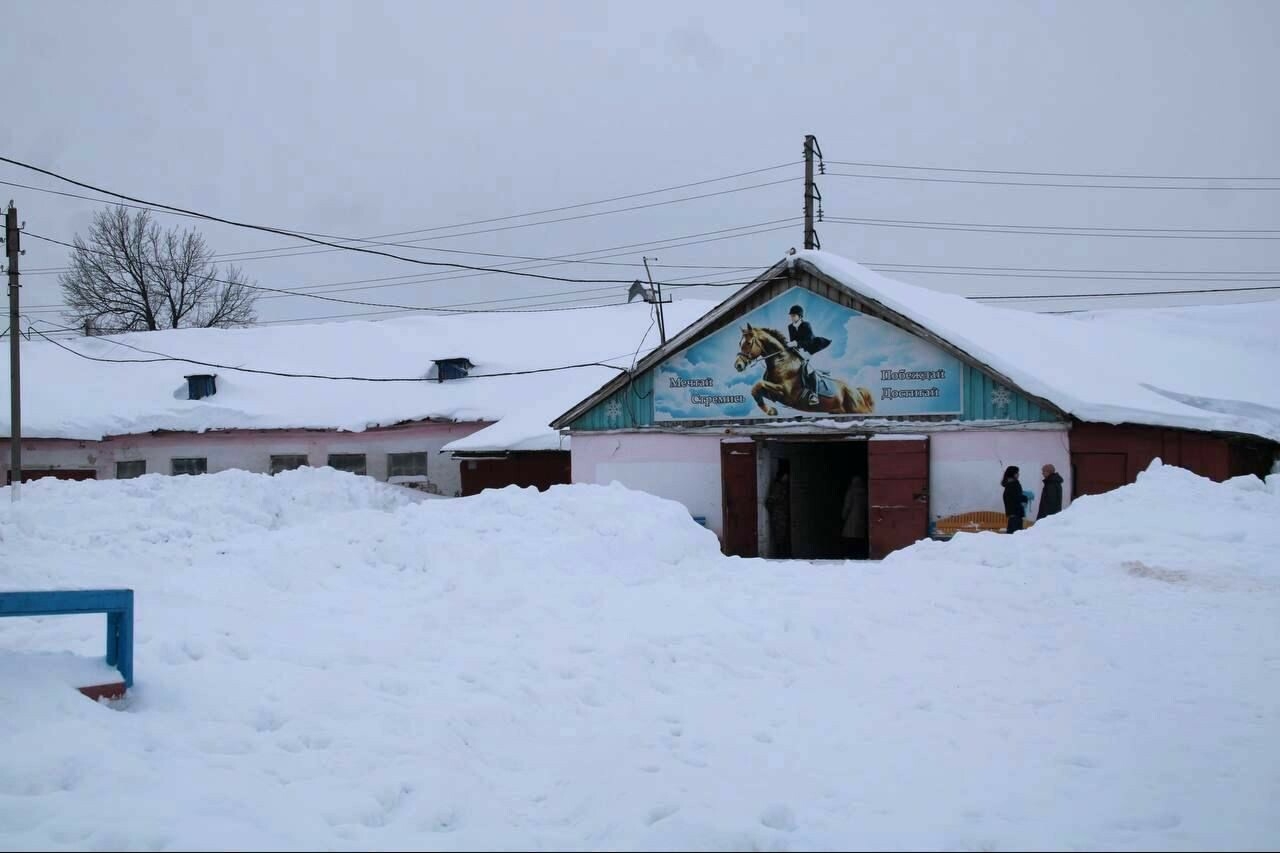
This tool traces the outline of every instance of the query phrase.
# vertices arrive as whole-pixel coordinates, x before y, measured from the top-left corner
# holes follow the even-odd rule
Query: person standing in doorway
[[[777,470],[771,484],[765,501],[769,524],[772,555],[776,558],[789,559],[791,555],[790,481],[789,460],[784,459],[779,461]]]
[[[1043,487],[1037,520],[1045,518],[1062,510],[1063,491],[1063,478],[1057,473],[1054,465],[1050,464],[1042,465]]]
[[[860,472],[855,472],[851,478],[845,496],[842,509],[842,537],[850,543],[846,553],[857,559],[865,559],[867,555],[867,545],[868,529],[867,482]]]
[[[1026,506],[1026,500],[1019,478],[1020,469],[1016,466],[1008,466],[1002,478],[1004,511],[1008,518],[1008,523],[1006,532],[1011,534],[1022,529]]]

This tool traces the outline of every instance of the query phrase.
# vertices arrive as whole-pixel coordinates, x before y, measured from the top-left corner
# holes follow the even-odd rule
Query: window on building
[[[308,456],[305,454],[284,454],[270,456],[270,473],[274,475],[286,471],[308,466]]]
[[[207,473],[207,459],[203,457],[181,457],[171,459],[172,475],[195,475]]]
[[[411,452],[409,453],[394,453],[388,454],[388,478],[414,476],[427,476],[427,452]]]
[[[366,458],[365,454],[329,454],[327,462],[328,466],[341,471],[345,471],[364,476],[367,472]]]
[[[116,479],[127,479],[140,477],[146,473],[146,464],[145,460],[136,460],[132,461],[116,461],[115,475]]]

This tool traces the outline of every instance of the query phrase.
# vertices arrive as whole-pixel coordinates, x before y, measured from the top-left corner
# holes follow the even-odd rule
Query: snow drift
[[[129,585],[137,591],[137,684],[120,706],[91,703],[48,674],[52,655],[100,655],[100,618],[0,619],[0,849],[902,849],[1270,847],[1280,835],[1279,624],[1280,480],[1215,483],[1157,464],[1133,486],[1078,502],[1025,533],[961,535],[950,543],[922,543],[878,564],[782,564],[720,557],[716,540],[679,505],[614,486],[557,487],[544,494],[513,488],[458,500],[416,500],[400,490],[329,470],[77,483],[41,481],[26,486],[18,506],[0,493],[0,588]]]

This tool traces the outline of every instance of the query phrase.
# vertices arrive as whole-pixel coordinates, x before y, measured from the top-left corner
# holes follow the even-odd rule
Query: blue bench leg
[[[133,686],[133,648],[134,618],[132,600],[130,600],[128,607],[121,616],[118,637],[119,661],[119,669],[128,688]]]
[[[124,610],[107,612],[106,663],[110,666],[117,667],[127,687],[131,687],[133,682],[133,609],[131,599]]]
[[[117,666],[119,659],[120,633],[121,612],[108,612],[107,617],[106,652],[106,663],[110,666]]]

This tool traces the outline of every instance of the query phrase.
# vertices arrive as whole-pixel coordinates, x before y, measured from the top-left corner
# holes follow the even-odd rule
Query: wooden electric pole
[[[665,345],[667,340],[663,310],[663,302],[660,284],[654,284],[648,264],[649,259],[646,255],[643,259],[647,277],[651,288],[654,292],[657,315],[657,323],[659,328],[661,345]],[[656,257],[652,260],[658,260]]]
[[[5,236],[8,269],[11,408],[10,463],[11,500],[18,500],[22,476],[21,457],[20,339],[19,326],[20,321],[19,282],[20,232],[16,207],[11,201],[6,213]]]
[[[822,156],[815,135],[805,135],[804,146],[805,180],[804,201],[804,249],[821,249],[821,244],[816,232],[814,216],[815,212],[815,202],[818,202],[818,218],[821,219],[821,196],[814,179],[814,157],[816,153],[820,161]]]

